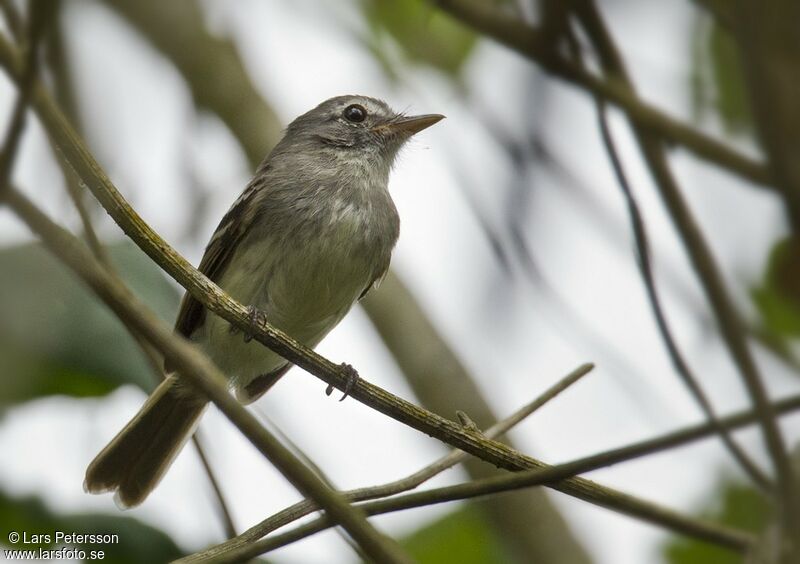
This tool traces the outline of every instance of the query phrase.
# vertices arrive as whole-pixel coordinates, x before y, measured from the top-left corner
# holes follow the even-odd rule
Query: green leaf
[[[402,542],[403,547],[408,551],[414,561],[420,564],[439,564],[443,562],[457,562],[461,564],[511,563],[513,559],[484,520],[478,510],[471,504],[466,504],[456,511],[408,536]]]
[[[713,509],[702,512],[702,518],[755,533],[761,532],[768,524],[771,514],[770,502],[757,490],[737,483],[725,482],[720,486],[718,494],[713,497]],[[669,541],[664,550],[666,560],[671,564],[742,564],[742,556],[733,551],[708,543],[683,537]]]
[[[395,77],[394,66],[396,47],[400,47],[402,53],[408,61],[431,66],[454,76],[458,75],[476,43],[476,37],[474,33],[422,0],[395,0],[388,2],[380,0],[362,0],[362,9],[370,29],[370,35],[367,39],[367,47],[383,66],[391,77]]]
[[[78,514],[60,514],[50,511],[38,497],[13,498],[0,490],[0,543],[9,548],[23,550],[52,549],[64,543],[56,543],[55,531],[88,535],[117,535],[118,542],[103,542],[98,544],[82,543],[66,543],[70,546],[85,551],[88,555],[91,550],[104,552],[103,562],[109,564],[135,564],[143,562],[168,562],[182,556],[182,552],[170,537],[164,533],[133,518],[94,513]],[[12,544],[7,540],[11,532],[25,533],[28,540],[33,540],[33,535],[42,535],[37,540],[45,540],[49,535],[49,542],[16,543]]]
[[[694,113],[699,116],[713,111],[721,120],[729,133],[746,133],[752,131],[753,125],[750,102],[742,67],[738,46],[727,30],[713,20],[709,22],[703,19],[701,24],[696,26],[692,84]]]
[[[762,283],[751,290],[751,296],[762,318],[764,325],[768,331],[778,336],[787,337],[795,337],[800,336],[800,242],[789,238],[778,242],[773,247],[769,255]]]
[[[143,355],[122,324],[106,306],[65,267],[38,244],[25,244],[0,250],[0,348],[0,356],[3,360],[3,384],[0,396],[0,410],[10,405],[53,394],[64,394],[81,397],[103,395],[123,384],[134,384],[146,390],[153,388],[154,377]],[[108,247],[113,262],[121,276],[134,292],[167,321],[171,322],[175,318],[180,295],[155,265],[132,243],[122,242]]]

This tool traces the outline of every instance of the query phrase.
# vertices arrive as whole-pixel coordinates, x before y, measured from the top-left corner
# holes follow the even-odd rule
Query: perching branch
[[[363,513],[349,505],[340,494],[329,488],[321,481],[229,394],[225,377],[213,363],[186,340],[178,336],[123,285],[103,268],[89,253],[77,238],[53,222],[23,195],[11,187],[7,187],[2,200],[40,237],[47,248],[75,272],[111,309],[123,322],[131,326],[164,354],[199,392],[207,396],[251,442],[302,494],[315,500],[337,523],[342,525],[367,554],[376,561],[403,563],[409,561],[398,545],[374,529],[366,520]]]
[[[178,561],[185,564],[214,560],[225,557],[226,553],[244,548],[277,529],[318,510],[317,506],[309,500],[304,500],[278,512],[236,537],[218,545],[186,557]],[[455,448],[448,454],[422,469],[405,478],[377,486],[354,489],[342,493],[349,502],[363,501],[395,495],[415,488],[446,470],[469,458],[468,454]],[[594,365],[586,364],[574,370],[530,403],[524,406],[507,418],[496,423],[483,432],[485,437],[493,439],[502,435],[529,416],[592,370]]]

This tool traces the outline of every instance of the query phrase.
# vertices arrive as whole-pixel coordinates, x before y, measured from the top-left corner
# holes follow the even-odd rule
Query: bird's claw
[[[254,306],[250,305],[247,308],[248,314],[248,318],[251,324],[262,324],[267,322],[267,317],[265,313]],[[244,334],[244,342],[249,343],[254,337],[253,333],[247,332],[247,330]]]
[[[354,386],[359,379],[359,375],[355,368],[353,368],[349,363],[341,363],[340,368],[346,378],[346,381],[343,395],[339,401],[342,401],[348,397]],[[329,396],[334,391],[334,385],[329,385],[326,389],[325,393]]]

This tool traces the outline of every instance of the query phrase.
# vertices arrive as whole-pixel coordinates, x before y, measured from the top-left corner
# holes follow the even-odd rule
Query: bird
[[[329,99],[290,122],[282,138],[261,163],[247,186],[223,217],[208,243],[198,269],[238,302],[247,305],[252,320],[265,320],[307,346],[313,348],[347,315],[347,311],[385,276],[399,235],[400,219],[388,189],[390,171],[400,150],[412,136],[444,118],[439,113],[411,116],[392,110],[386,102],[369,96],[347,95]],[[117,505],[123,509],[141,504],[157,485],[196,428],[209,400],[198,392],[167,364],[165,378],[126,426],[102,449],[87,468],[83,489],[90,493],[114,492]],[[257,400],[291,368],[290,362],[203,307],[198,300],[186,292],[182,300],[174,330],[200,347],[226,376],[230,387],[243,405]]]

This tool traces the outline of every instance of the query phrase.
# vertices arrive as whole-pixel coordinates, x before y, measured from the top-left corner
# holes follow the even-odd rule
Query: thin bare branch
[[[458,485],[428,490],[370,502],[358,505],[370,515],[376,515],[436,504],[473,498],[522,488],[545,483],[561,473],[562,465],[542,469],[503,475]],[[736,529],[674,514],[664,515],[664,523],[669,522],[669,528],[692,537],[740,552],[746,552],[751,549],[755,542],[755,537],[749,533]],[[217,563],[242,562],[259,555],[297,541],[324,530],[334,525],[325,515],[285,533],[267,538],[218,556],[208,561]]]
[[[228,539],[236,537],[236,528],[231,514],[214,471],[209,462],[206,452],[204,442],[198,429],[191,438],[201,463],[202,467],[212,489],[217,505],[218,513]]]
[[[712,405],[682,354],[673,335],[661,303],[652,270],[647,232],[644,221],[616,148],[608,123],[605,105],[598,99],[598,117],[601,135],[615,174],[627,205],[637,250],[638,264],[649,302],[660,334],[675,369],[709,421],[715,426],[722,441],[734,459],[757,486],[768,491],[772,486],[770,479],[749,457],[734,440],[726,428],[721,425]]]
[[[231,551],[238,550],[260,539],[275,530],[318,510],[318,506],[309,500],[303,500],[273,515],[236,537],[218,545],[186,557],[179,561],[185,564],[213,560]],[[344,497],[351,502],[364,501],[398,494],[415,488],[437,475],[461,462],[471,455],[455,448],[448,454],[413,474],[399,480],[376,486],[350,490],[343,493]],[[496,423],[483,432],[486,437],[492,439],[502,435],[536,411],[591,371],[594,365],[584,364],[574,370],[534,400],[521,408],[508,417]]]
[[[443,495],[437,502],[461,499],[461,495],[482,495],[519,487],[521,483],[531,486],[546,483],[565,473],[583,473],[682,446],[698,440],[711,438],[718,430],[712,423],[707,422],[675,431],[664,435],[547,468],[497,477],[478,486],[472,483],[452,487],[434,495]],[[257,537],[254,533],[248,542],[235,542],[251,531],[231,541],[185,558],[182,562],[232,562],[244,560],[275,549],[325,529],[331,525],[323,518],[288,532],[255,542]],[[368,512],[387,512],[425,505],[429,500],[424,497],[408,497],[404,496],[363,505]],[[758,418],[756,412],[751,410],[739,412],[720,418],[720,424],[731,431],[755,423]],[[722,537],[712,539],[705,536],[697,537],[730,546],[727,541],[751,543],[753,538],[723,527]],[[800,410],[800,394],[774,402],[774,410],[782,415]],[[692,522],[691,530],[707,536],[709,523],[703,523],[698,529],[697,522]],[[720,529],[711,525],[712,534],[720,533]],[[517,478],[524,474],[526,478]],[[261,524],[250,530],[256,530]]]
[[[8,183],[22,137],[25,124],[25,114],[28,106],[32,88],[38,72],[38,53],[40,41],[49,18],[52,8],[43,4],[38,0],[30,3],[30,12],[28,16],[27,33],[24,39],[23,47],[25,58],[18,87],[18,92],[0,152],[0,190]],[[10,25],[14,25],[13,18],[10,14],[16,12],[12,6],[6,8],[6,14]]]

